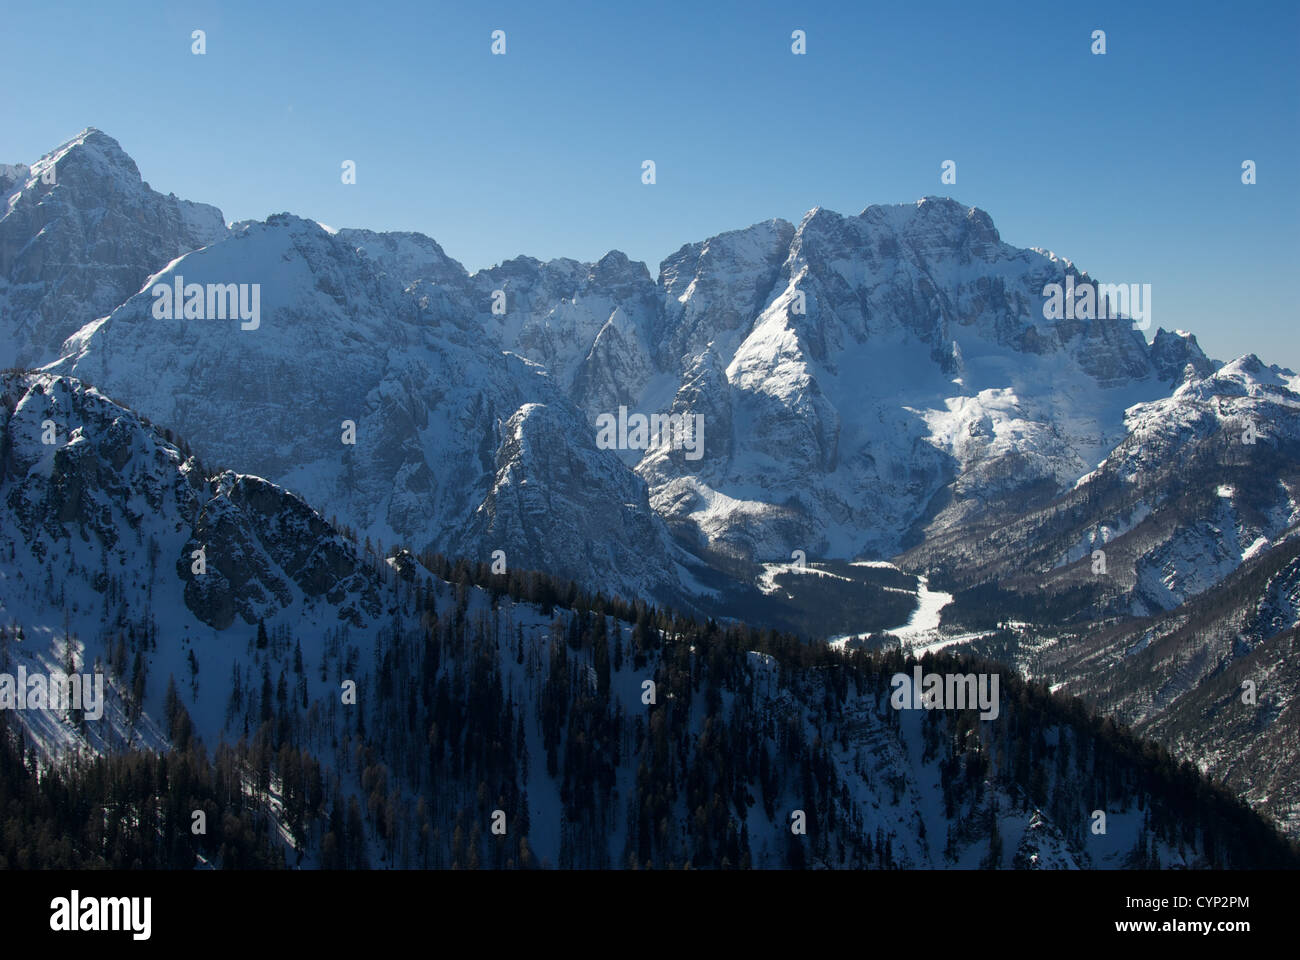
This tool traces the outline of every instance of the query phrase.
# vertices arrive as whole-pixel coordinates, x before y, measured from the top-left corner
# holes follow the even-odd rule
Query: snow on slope
[[[906,623],[883,631],[898,639],[901,650],[912,655],[919,656],[973,639],[981,634],[962,633],[948,636],[941,631],[942,610],[954,599],[949,592],[930,590],[928,576],[918,576],[916,593],[917,605]],[[844,651],[849,650],[851,641],[861,638],[866,634],[849,634],[830,638],[825,642],[833,649]],[[869,565],[898,570],[893,564],[872,561]]]

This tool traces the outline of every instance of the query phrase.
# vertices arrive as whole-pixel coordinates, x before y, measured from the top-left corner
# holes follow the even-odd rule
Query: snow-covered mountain
[[[41,356],[28,314],[8,311],[21,357],[45,359],[183,432],[213,461],[236,461],[288,485],[371,537],[486,556],[498,548],[533,566],[568,558],[565,571],[582,580],[607,575],[611,558],[617,589],[660,597],[683,586],[677,552],[742,561],[786,561],[794,549],[819,558],[881,556],[1001,506],[1065,489],[1124,439],[1127,407],[1168,397],[1175,383],[1210,366],[1192,340],[1161,334],[1150,347],[1125,319],[1045,321],[1043,286],[1087,276],[1053,255],[1004,245],[986,213],[929,197],[915,204],[869,208],[855,218],[814,209],[797,227],[778,219],[685,246],[661,265],[659,280],[615,250],[595,264],[517,258],[471,276],[427,236],[324,229],[286,214],[226,230],[216,222],[150,246],[131,235],[132,262],[147,263],[106,293],[93,247],[51,281],[66,315],[75,301],[83,328]],[[703,428],[699,459],[667,444],[611,451],[647,482],[648,510],[631,478],[610,472],[608,496],[591,490],[585,503],[609,502],[610,510],[516,512],[514,529],[495,529],[495,505],[517,493],[502,486],[523,481],[517,469],[502,471],[502,428],[529,403],[541,403],[566,425],[548,435],[572,448],[561,460],[586,476],[598,417],[618,410],[697,417]],[[13,197],[3,224],[13,248],[48,242],[28,208],[60,204],[97,223],[161,203],[182,226],[220,215],[153,195],[112,139],[89,130],[52,155],[68,172],[45,194],[35,173]],[[153,319],[150,287],[179,278],[188,283],[259,285],[264,327],[238,330],[233,322]],[[629,540],[622,557],[584,557],[591,543]],[[336,442],[347,419],[358,425],[355,449]],[[11,291],[27,280],[18,262],[9,271]],[[45,340],[79,325],[43,326]]]
[[[650,511],[644,484],[609,451],[599,450],[591,433],[543,367],[486,343],[438,293],[411,295],[383,268],[384,257],[358,248],[310,221],[284,214],[234,230],[229,238],[171,262],[110,315],[86,326],[66,342],[64,358],[49,368],[72,374],[198,442],[205,459],[238,464],[289,487],[372,539],[488,561],[500,549],[509,565],[543,568],[587,583],[597,578],[625,596],[662,596],[677,584],[676,549],[663,522]],[[152,287],[186,285],[257,284],[260,308],[257,325],[237,319],[158,321]]]
[[[1081,695],[1132,725],[1135,731],[1170,745],[1177,754],[1187,757],[1279,823],[1290,836],[1300,833],[1300,756],[1296,749],[1300,718],[1300,539],[1293,535],[1278,546],[1258,552],[1220,582],[1182,606],[1150,618],[1115,622],[1065,636],[1039,649],[1035,658],[1040,675],[1049,676],[1068,692]]]
[[[5,321],[0,343],[0,366],[33,365],[53,359],[65,339],[92,319],[105,315],[139,289],[145,278],[176,257],[224,238],[227,227],[218,208],[156,193],[144,182],[135,164],[114,139],[90,127],[29,166],[22,164],[0,166],[0,315]]]
[[[412,555],[365,552],[299,498],[264,479],[228,470],[210,472],[162,431],[79,381],[40,373],[0,374],[0,672],[69,670],[109,677],[103,715],[36,706],[4,713],[0,750],[20,744],[49,760],[79,751],[177,748],[171,768],[206,777],[194,737],[217,747],[220,782],[256,813],[245,824],[294,862],[309,866],[395,866],[1010,867],[1045,869],[1165,865],[1194,867],[1285,863],[1292,854],[1242,807],[1212,792],[1187,806],[1158,765],[1101,725],[1009,676],[996,721],[956,711],[900,711],[891,707],[890,673],[907,666],[901,659],[816,655],[800,643],[680,620],[652,620],[644,605],[605,610],[586,597],[560,610],[436,576]],[[189,816],[157,823],[166,843],[147,845],[162,866],[229,865],[235,846],[191,834]],[[98,841],[85,844],[78,824],[57,854],[67,863],[117,863],[119,838],[133,829],[116,794]],[[172,789],[159,784],[122,786],[144,812],[162,808],[137,791]],[[930,661],[930,668],[976,670],[988,664]],[[1093,829],[1098,803],[1107,817],[1103,832]]]
[[[986,213],[929,197],[914,205],[869,208],[856,218],[814,209],[798,227],[777,219],[684,247],[661,265],[658,285],[616,250],[594,265],[519,258],[465,280],[441,257],[425,266],[398,247],[378,252],[406,280],[424,268],[447,295],[472,289],[460,312],[475,331],[543,365],[592,423],[621,406],[647,413],[700,413],[704,418],[705,448],[698,462],[662,446],[626,458],[650,484],[652,506],[694,550],[753,560],[788,559],[791,550],[838,558],[893,554],[901,545],[1027,495],[1069,486],[1125,436],[1124,410],[1135,402],[1166,398],[1188,369],[1204,375],[1211,366],[1192,339],[1161,333],[1149,347],[1127,319],[1044,321],[1043,286],[1087,276],[1053,255],[1003,245]],[[492,292],[500,290],[507,300],[505,316],[490,313]]]
[[[1295,684],[1288,665],[1300,614],[1296,608],[1295,561],[1300,520],[1300,377],[1247,355],[1207,375],[1190,375],[1169,397],[1129,408],[1126,438],[1075,487],[1041,506],[955,529],[928,541],[898,558],[905,569],[928,571],[951,593],[943,613],[945,645],[991,656],[1081,696],[1219,777],[1294,834],[1300,831],[1300,799],[1295,786]],[[1259,695],[1242,700],[1245,680]]]
[[[988,213],[942,198],[867,208],[854,217],[814,208],[797,225],[775,219],[683,246],[652,272],[615,250],[593,263],[517,257],[471,275],[426,235],[329,228],[287,213],[227,226],[217,209],[156,194],[113,139],[89,129],[32,165],[0,165],[0,360],[93,385],[105,396],[184,436],[205,465],[204,507],[176,551],[208,538],[242,559],[181,596],[201,629],[232,630],[264,616],[298,616],[320,572],[246,527],[263,503],[287,525],[312,523],[293,503],[306,503],[371,543],[543,571],[584,588],[724,617],[743,616],[821,636],[880,631],[879,617],[845,625],[820,611],[856,612],[864,603],[939,617],[923,631],[931,646],[975,636],[968,646],[1100,701],[1131,663],[1108,647],[1090,652],[1100,686],[1088,686],[1060,646],[1071,636],[1180,617],[1233,582],[1266,589],[1247,572],[1291,543],[1300,515],[1300,377],[1249,355],[1222,365],[1206,357],[1191,334],[1157,329],[1150,344],[1127,316],[1048,320],[1046,290],[1085,288],[1093,279],[1066,258],[1003,243]],[[1249,644],[1202,636],[1178,694],[1152,711],[1122,697],[1104,702],[1215,771],[1214,738],[1179,727],[1226,672],[1294,626],[1285,604]],[[698,423],[698,449],[642,438],[609,450],[600,423],[631,413]],[[1274,763],[1281,726],[1268,721],[1252,729],[1254,766],[1234,773],[1243,793],[1296,830],[1285,810],[1265,804],[1261,764]],[[361,590],[352,601],[329,599],[330,616],[371,617],[364,588],[330,560],[325,595]],[[180,291],[170,315],[157,291]],[[862,563],[893,558],[901,572]]]
[[[211,476],[136,415],[77,381],[40,374],[0,375],[0,620],[26,634],[8,653],[34,670],[60,668],[71,658],[82,669],[112,661],[115,643],[128,636],[146,652],[155,675],[191,676],[187,658],[192,649],[199,655],[212,694],[202,702],[219,711],[225,682],[244,645],[230,643],[232,624],[247,629],[263,619],[300,623],[306,632],[373,625],[386,614],[372,577],[363,574],[354,549],[298,498],[258,477],[225,472]],[[94,748],[161,745],[156,709],[138,723],[124,707],[120,687],[112,684],[105,719],[83,739]],[[47,715],[35,714],[39,744],[52,753],[77,739]],[[195,710],[196,721],[207,727],[219,713]]]
[[[1132,406],[1126,413],[1126,437],[1091,471],[1049,501],[951,529],[910,550],[899,559],[906,569],[940,570],[949,583],[964,588],[997,582],[1004,591],[1059,596],[1076,589],[1073,606],[1054,609],[1057,621],[1104,615],[1142,616],[1171,609],[1216,584],[1256,554],[1291,535],[1300,519],[1300,377],[1248,355],[1204,376],[1189,376],[1166,398]]]

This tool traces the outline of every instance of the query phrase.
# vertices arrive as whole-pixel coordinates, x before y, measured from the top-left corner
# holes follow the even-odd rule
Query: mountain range
[[[156,193],[114,139],[90,128],[32,165],[0,165],[0,362],[6,373],[0,614],[64,655],[110,657],[121,630],[164,631],[171,640],[144,653],[179,678],[195,650],[206,683],[257,668],[230,640],[271,623],[317,639],[344,628],[400,638],[402,569],[438,580],[436,554],[506,571],[538,570],[576,590],[726,623],[740,619],[855,652],[972,653],[1083,700],[1164,744],[1296,836],[1294,639],[1300,605],[1293,575],[1300,434],[1300,376],[1249,355],[1224,363],[1206,357],[1191,334],[1157,329],[1149,343],[1127,315],[1045,320],[1044,289],[1096,282],[1064,257],[1003,243],[988,213],[939,197],[841,215],[816,207],[797,224],[775,219],[683,246],[651,273],[616,250],[593,263],[518,257],[472,275],[425,235],[331,228],[287,213],[228,225],[217,208]],[[598,442],[598,419],[624,412],[699,423],[699,456],[662,436],[612,449]],[[130,698],[118,698],[115,726],[86,739],[51,723],[38,739],[51,755],[69,744],[163,746],[162,725],[130,719]],[[1053,818],[1048,796],[1016,823],[1059,833],[1060,862],[1088,863],[1076,823]],[[259,321],[203,316],[213,288],[257,287]],[[157,288],[207,292],[197,316],[159,319]],[[229,732],[223,704],[194,692],[190,710],[207,738]],[[502,661],[498,681],[539,712],[542,696]],[[946,857],[895,830],[909,865],[936,865]],[[553,621],[528,604],[517,613],[543,650]],[[575,839],[591,864],[625,860],[626,834],[601,853]],[[1196,860],[1210,851],[1154,850],[1147,835],[1143,858]],[[1238,697],[1242,679],[1256,681],[1257,703]],[[831,721],[819,714],[808,734],[812,744]],[[201,549],[208,569],[195,576],[189,558]],[[1025,802],[1007,785],[1002,806]]]

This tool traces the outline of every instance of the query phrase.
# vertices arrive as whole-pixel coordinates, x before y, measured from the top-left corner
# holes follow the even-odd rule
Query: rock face
[[[230,626],[237,615],[250,625],[270,612],[291,608],[300,597],[308,600],[323,598],[338,608],[338,616],[358,626],[381,613],[373,585],[360,572],[353,547],[338,537],[326,522],[297,497],[260,478],[225,472],[213,480],[215,495],[203,505],[176,569],[184,584],[185,605],[203,622],[220,630]],[[204,552],[203,574],[195,573],[193,557],[200,548]]]
[[[297,497],[261,478],[226,472],[206,479],[194,457],[187,457],[140,418],[79,381],[42,374],[0,374],[1,460],[0,503],[5,554],[14,561],[19,550],[30,564],[28,575],[47,564],[80,566],[96,555],[102,572],[92,583],[101,594],[109,590],[109,580],[149,572],[150,596],[155,582],[168,583],[167,568],[172,565],[189,614],[198,621],[223,631],[239,617],[246,623],[327,601],[336,615],[358,625],[381,614],[374,585],[362,573],[354,548]],[[11,616],[20,617],[38,597],[25,595],[40,579],[30,575],[8,589],[4,602]],[[196,570],[197,552],[202,550],[203,562]]]
[[[1151,360],[1161,381],[1176,384],[1185,380],[1201,378],[1212,374],[1217,366],[1202,353],[1193,335],[1179,331],[1173,333],[1160,329],[1151,345]]]
[[[175,258],[225,237],[226,227],[219,209],[156,193],[143,180],[135,164],[114,139],[91,127],[31,165],[0,167],[0,314],[5,317],[5,335],[0,341],[0,367],[37,364],[55,357],[61,342],[90,320],[104,316],[141,288],[148,276]]]
[[[669,551],[645,552],[641,545],[662,543],[662,522],[650,509],[645,484],[612,456],[594,456],[570,439],[586,432],[581,419],[559,405],[524,404],[501,427],[491,487],[451,550],[456,555],[477,555],[481,544],[493,544],[510,558],[527,558],[529,565],[579,580],[597,569],[615,570],[648,585],[673,574],[673,554]],[[667,572],[659,565],[669,563]]]
[[[795,228],[776,221],[683,251],[665,263],[661,278],[673,331],[690,350],[710,345],[726,375],[690,383],[691,399],[725,414],[701,466],[648,458],[638,467],[651,485],[652,501],[677,526],[696,525],[704,540],[758,560],[789,556],[791,549],[842,557],[890,553],[925,534],[931,535],[1047,486],[1051,490],[1073,481],[1123,436],[1123,410],[1130,402],[1166,393],[1145,343],[1126,320],[1044,321],[1042,288],[1080,275],[1068,261],[1003,244],[986,213],[929,197],[914,205],[868,208],[855,218],[815,209]],[[748,281],[717,294],[718,276]],[[755,303],[741,324],[734,313],[741,303]]]

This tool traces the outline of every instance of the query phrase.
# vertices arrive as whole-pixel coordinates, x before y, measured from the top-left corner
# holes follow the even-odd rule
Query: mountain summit
[[[227,230],[219,209],[159,194],[143,181],[136,165],[113,138],[91,127],[30,165],[7,166],[0,174],[0,313],[6,325],[0,347],[0,366],[32,365],[55,358],[63,341],[89,321],[103,316],[135,292],[154,271],[179,256],[223,238]]]

